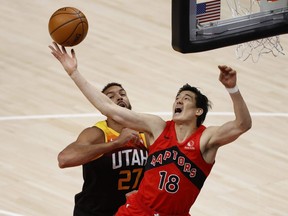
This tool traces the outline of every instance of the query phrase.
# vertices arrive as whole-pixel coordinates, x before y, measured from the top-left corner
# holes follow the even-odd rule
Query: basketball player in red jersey
[[[75,195],[74,216],[113,216],[119,207],[125,203],[126,199],[126,194],[132,191],[137,190],[144,173],[144,168],[148,156],[146,139],[143,133],[139,133],[130,129],[124,127],[110,118],[105,119],[107,120],[97,122],[94,126],[85,129],[81,132],[76,141],[67,146],[64,150],[59,153],[58,158],[60,168],[72,167],[82,165],[84,182],[81,192]],[[127,109],[132,109],[126,93],[121,84],[117,83],[109,83],[103,88],[102,92],[106,95],[116,104]]]
[[[237,86],[236,71],[229,67],[224,65],[218,67],[220,71],[219,79],[229,93],[234,109],[235,119],[227,122],[220,126],[215,126],[205,127],[203,124],[210,105],[209,100],[196,88],[186,85],[181,88],[177,94],[173,107],[173,113],[172,120],[167,122],[155,115],[134,112],[130,110],[121,108],[113,103],[103,94],[89,83],[80,73],[77,68],[77,60],[74,50],[71,50],[71,56],[67,54],[65,48],[60,49],[55,43],[54,46],[49,46],[53,54],[61,63],[68,74],[82,92],[97,109],[103,114],[128,127],[138,131],[143,131],[147,133],[151,144],[145,170],[144,178],[140,184],[138,192],[128,197],[126,204],[120,207],[116,215],[119,216],[133,215],[148,216],[187,216],[214,164],[217,152],[220,147],[234,141],[242,134],[251,128],[252,123],[250,114],[245,102]]]

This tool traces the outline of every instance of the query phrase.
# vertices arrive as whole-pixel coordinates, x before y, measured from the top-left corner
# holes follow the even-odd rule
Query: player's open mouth
[[[182,109],[180,108],[175,108],[174,114],[175,113],[176,114],[177,113],[181,113],[182,111]]]
[[[122,102],[122,101],[118,103],[117,104],[117,105],[123,107],[127,107],[125,103],[126,102]]]

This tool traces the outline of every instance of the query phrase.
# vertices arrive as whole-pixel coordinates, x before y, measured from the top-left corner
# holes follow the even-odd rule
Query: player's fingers
[[[55,51],[54,47],[50,45],[48,47],[50,48],[52,52]]]
[[[225,65],[218,65],[218,68],[221,69],[225,67]]]
[[[71,54],[74,59],[76,56],[76,54],[73,48],[71,51]]]
[[[223,79],[227,74],[227,71],[221,70],[219,75],[219,79]]]
[[[222,71],[226,69],[228,67],[225,65],[218,65],[218,68]]]
[[[139,145],[140,141],[140,139],[138,135],[137,133],[137,135],[133,134],[133,136],[132,140],[134,144]]]
[[[55,49],[56,50],[60,52],[60,49],[58,45],[54,40],[53,42]]]
[[[59,59],[58,55],[53,52],[51,52],[53,56],[57,59]]]
[[[67,53],[66,50],[67,49],[63,46],[61,47],[62,49],[62,51],[65,55]]]

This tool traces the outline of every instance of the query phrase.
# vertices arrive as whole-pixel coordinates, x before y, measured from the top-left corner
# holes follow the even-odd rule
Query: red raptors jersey
[[[149,156],[146,164],[144,177],[140,185],[139,190],[136,196],[145,205],[161,215],[161,214],[170,215],[188,215],[191,207],[198,195],[203,185],[213,166],[213,164],[209,164],[205,162],[201,154],[199,142],[202,134],[206,127],[202,125],[197,129],[198,130],[182,143],[178,143],[176,136],[174,121],[167,121],[165,129],[150,148],[149,151]]]

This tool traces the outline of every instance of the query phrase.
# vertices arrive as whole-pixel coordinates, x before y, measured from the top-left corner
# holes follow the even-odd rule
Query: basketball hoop
[[[280,38],[278,34],[278,36],[269,37],[252,41],[247,42],[236,45],[236,55],[239,60],[245,61],[250,57],[254,63],[259,61],[261,56],[267,54],[272,54],[275,58],[280,54],[285,55],[283,48],[280,42]],[[267,11],[271,11],[276,9],[285,8],[287,7],[287,0],[250,0],[249,6],[244,7],[239,0],[226,0],[228,6],[231,12],[233,17],[239,17],[244,15],[248,15],[259,12]],[[248,0],[244,0],[247,6]]]

